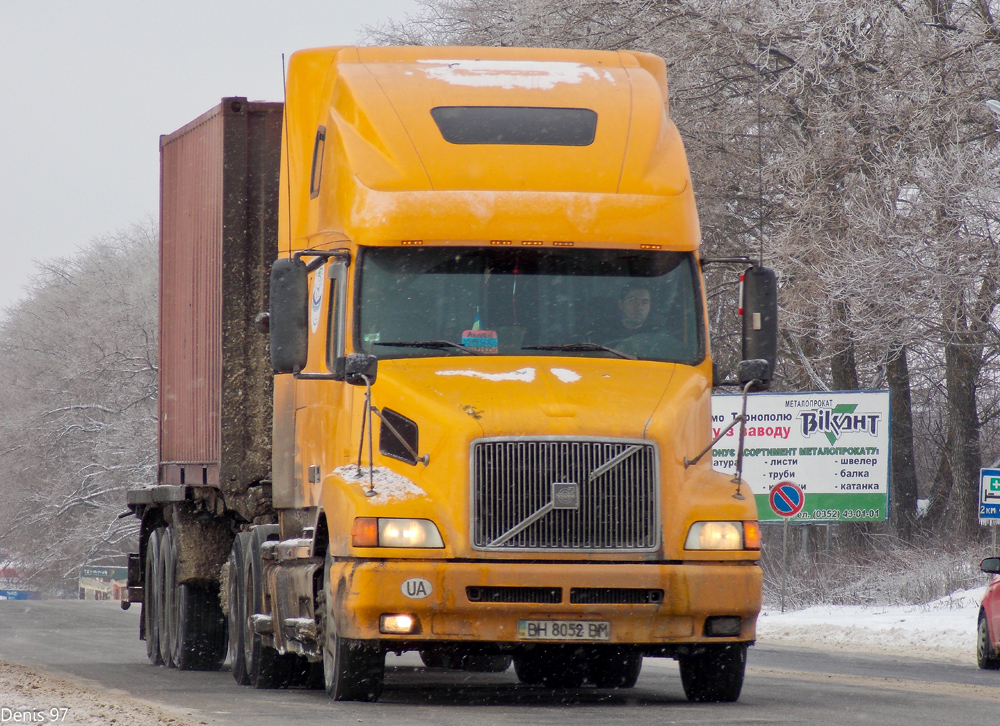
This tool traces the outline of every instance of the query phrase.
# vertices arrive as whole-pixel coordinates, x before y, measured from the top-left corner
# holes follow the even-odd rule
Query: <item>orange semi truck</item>
[[[260,688],[320,684],[336,700],[376,700],[382,691],[385,653],[417,650],[430,667],[515,671],[522,683],[558,687],[631,687],[646,657],[675,657],[690,700],[737,700],[761,602],[760,538],[755,504],[737,478],[713,470],[710,456],[712,373],[695,201],[683,146],[668,112],[665,63],[644,53],[495,48],[335,48],[305,50],[290,57],[285,104],[228,100],[161,141],[160,393],[158,482],[129,494],[129,506],[141,522],[139,549],[129,560],[129,600],[143,604],[141,633],[151,662],[189,669],[218,669],[228,655],[236,681]],[[743,390],[768,386],[777,343],[774,273],[754,264],[745,273]]]

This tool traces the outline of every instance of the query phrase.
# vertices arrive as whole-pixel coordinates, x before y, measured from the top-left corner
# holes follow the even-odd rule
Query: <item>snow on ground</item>
[[[782,613],[776,607],[761,611],[757,626],[758,642],[831,650],[850,650],[974,664],[976,632],[979,604],[985,590],[984,586],[955,593],[927,604],[889,607],[837,606],[823,605]]]
[[[166,724],[170,726],[192,726],[208,723],[191,714],[133,699],[117,691],[109,691],[99,687],[90,688],[39,672],[27,667],[0,661],[0,723],[57,723],[69,726],[152,726]]]

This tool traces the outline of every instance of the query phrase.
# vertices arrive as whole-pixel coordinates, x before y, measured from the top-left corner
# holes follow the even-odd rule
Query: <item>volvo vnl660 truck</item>
[[[129,505],[141,522],[139,552],[130,558],[129,598],[143,604],[142,633],[151,661],[188,669],[219,668],[228,653],[235,679],[260,688],[314,683],[339,700],[376,700],[382,690],[385,654],[416,650],[430,667],[515,671],[521,682],[553,687],[630,687],[647,656],[678,659],[685,692],[692,700],[736,700],[762,597],[757,514],[747,485],[711,467],[711,399],[713,378],[696,206],[682,142],[669,115],[665,61],[645,53],[496,48],[334,48],[301,51],[290,58],[284,104],[231,98],[161,141],[159,460],[157,483],[129,494]],[[745,271],[743,387],[766,387],[773,372],[776,316],[774,273],[755,264]]]

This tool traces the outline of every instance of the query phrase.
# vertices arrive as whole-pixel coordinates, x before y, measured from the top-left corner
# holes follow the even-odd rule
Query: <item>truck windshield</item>
[[[382,358],[461,356],[473,354],[571,356],[634,358],[695,364],[703,359],[704,351],[696,270],[691,253],[622,250],[542,249],[495,247],[365,247],[360,259],[359,349]]]

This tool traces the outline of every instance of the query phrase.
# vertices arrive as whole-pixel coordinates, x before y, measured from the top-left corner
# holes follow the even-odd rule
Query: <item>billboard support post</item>
[[[783,522],[782,553],[782,564],[780,604],[781,613],[784,614],[785,607],[786,582],[788,563],[787,546],[789,519],[785,518]]]

